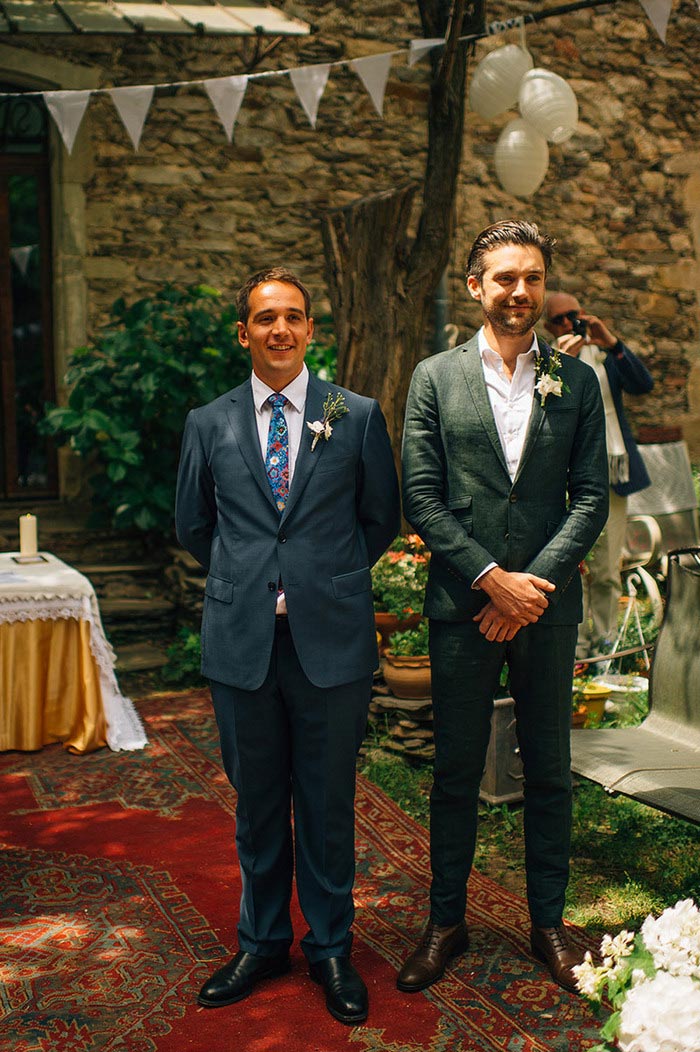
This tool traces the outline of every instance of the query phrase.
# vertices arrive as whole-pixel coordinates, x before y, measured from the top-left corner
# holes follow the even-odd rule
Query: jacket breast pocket
[[[578,411],[576,406],[551,404],[548,402],[544,411],[545,415],[541,433],[546,436],[561,436],[573,433],[577,425]]]
[[[468,533],[472,533],[473,515],[473,499],[471,495],[458,495],[447,499],[446,506],[458,522]]]
[[[233,599],[234,584],[233,582],[218,578],[209,575],[206,580],[205,591],[206,596],[217,600],[224,603],[232,603]]]
[[[315,475],[330,473],[347,473],[354,471],[355,459],[352,455],[333,456],[332,454],[323,457],[316,468]]]

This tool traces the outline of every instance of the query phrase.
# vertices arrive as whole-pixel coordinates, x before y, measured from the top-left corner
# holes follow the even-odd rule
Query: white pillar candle
[[[20,556],[35,556],[37,553],[37,517],[31,514],[26,514],[19,517],[20,551]]]

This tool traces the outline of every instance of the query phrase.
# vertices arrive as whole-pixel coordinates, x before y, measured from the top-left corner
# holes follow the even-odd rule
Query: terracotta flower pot
[[[411,700],[429,699],[431,695],[431,676],[430,659],[428,655],[414,656],[395,655],[387,651],[384,656],[383,669],[384,678],[387,685],[395,697]]]
[[[411,628],[415,628],[419,623],[422,616],[418,613],[412,614],[408,618],[402,619],[392,613],[384,612],[375,612],[375,623],[377,630],[381,636],[380,652],[384,653],[388,647],[391,634],[396,631],[404,631]]]

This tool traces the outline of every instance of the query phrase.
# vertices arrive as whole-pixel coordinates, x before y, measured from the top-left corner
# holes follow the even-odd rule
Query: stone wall
[[[658,39],[636,0],[624,0],[603,14],[585,11],[528,28],[527,41],[537,63],[565,76],[579,96],[580,130],[566,145],[551,148],[550,170],[540,190],[528,202],[513,198],[498,188],[492,163],[493,147],[507,116],[486,122],[468,113],[453,265],[449,277],[449,311],[463,338],[476,326],[479,314],[466,299],[462,275],[466,248],[481,226],[508,215],[534,218],[560,241],[550,286],[573,292],[645,358],[657,381],[655,396],[629,403],[636,423],[682,424],[694,458],[700,460],[700,346],[698,342],[698,254],[700,250],[700,148],[696,147],[700,89],[694,70],[700,41],[700,14],[694,0],[676,3],[665,47]],[[117,295],[131,300],[164,281],[212,283],[230,297],[246,273],[271,261],[288,263],[310,284],[318,315],[328,314],[319,219],[324,209],[422,176],[426,143],[427,62],[409,69],[403,55],[392,65],[382,122],[355,73],[333,69],[315,128],[311,129],[287,77],[250,83],[230,146],[206,95],[196,88],[156,94],[137,154],[107,97],[93,97],[71,162],[80,172],[84,225],[72,240],[81,252],[86,330],[95,331]],[[236,73],[242,69],[239,41],[226,39],[5,37],[1,43],[28,55],[27,74],[42,86],[78,86],[41,80],[41,66],[51,58],[87,71],[99,86],[170,82]],[[313,37],[285,40],[265,63],[267,69],[351,58],[406,47],[411,38],[422,35],[415,0],[337,0],[333,2],[278,0],[277,6],[314,24]],[[541,9],[541,2],[488,3],[488,19]],[[518,35],[512,33],[478,45],[475,59]],[[75,216],[57,217],[69,228]]]

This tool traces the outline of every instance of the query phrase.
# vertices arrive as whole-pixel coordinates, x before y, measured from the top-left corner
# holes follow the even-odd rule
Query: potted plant
[[[429,554],[424,544],[416,534],[397,538],[372,569],[372,585],[377,629],[381,636],[383,651],[387,647],[390,635],[394,632],[414,627],[419,623],[427,580],[429,563]]]
[[[605,712],[605,704],[611,693],[610,689],[602,684],[575,678],[574,685],[572,719],[572,727],[597,728],[602,722]]]
[[[431,674],[428,641],[428,620],[422,617],[416,627],[393,632],[389,640],[389,646],[384,655],[383,674],[388,687],[397,698],[416,699],[430,698],[431,690]]]

